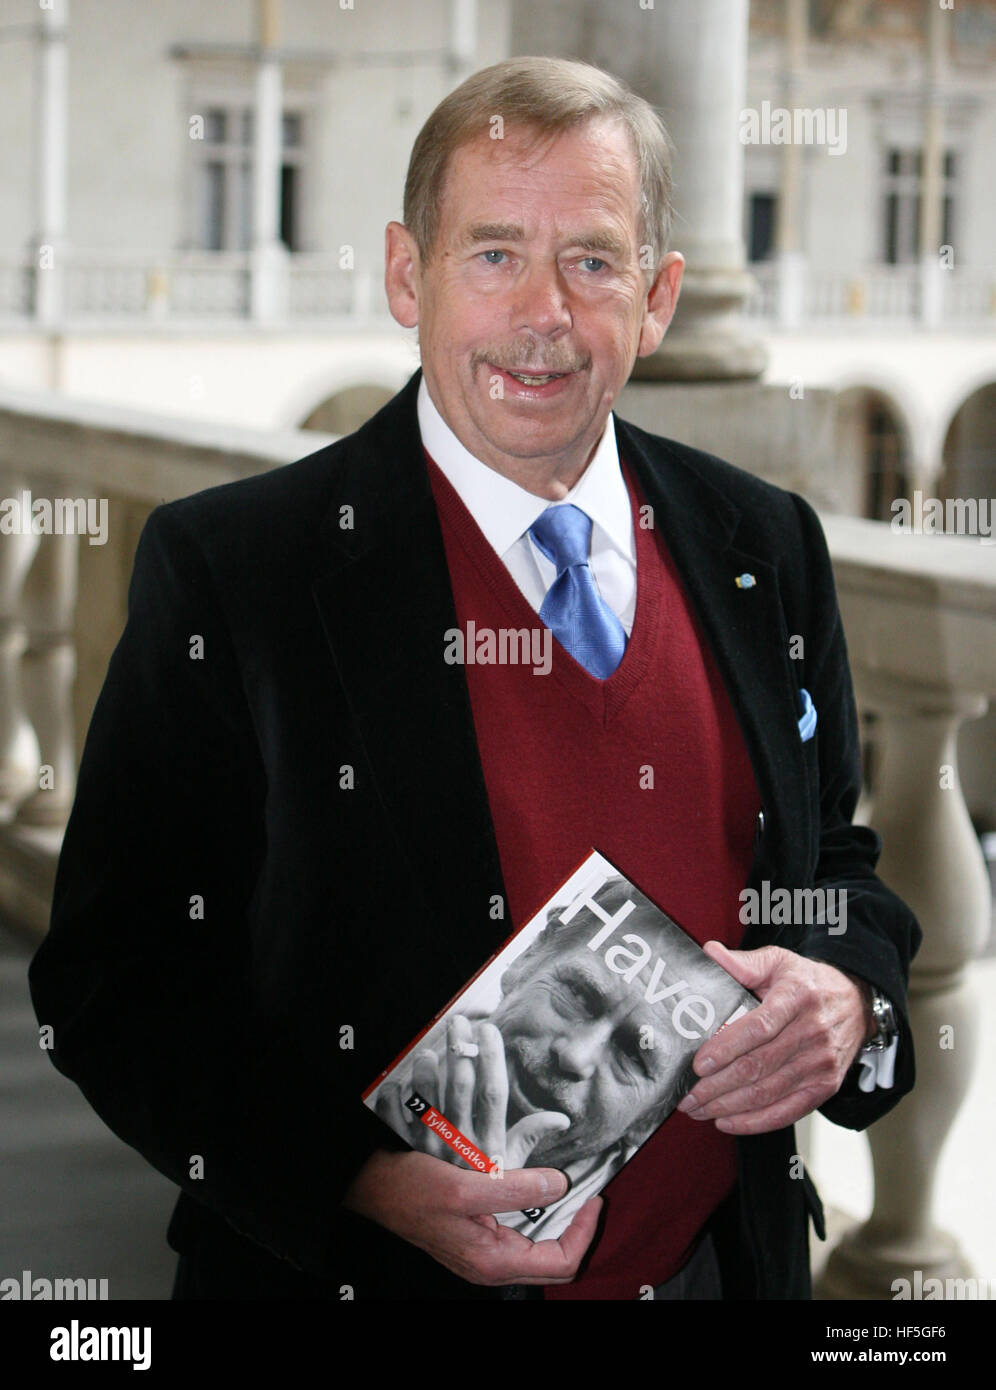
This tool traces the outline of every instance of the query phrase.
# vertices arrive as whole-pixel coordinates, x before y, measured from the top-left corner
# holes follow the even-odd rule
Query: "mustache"
[[[568,356],[561,354],[552,357],[544,353],[539,353],[535,347],[524,347],[520,349],[505,348],[492,351],[486,349],[474,353],[473,366],[482,365],[501,368],[506,371],[521,372],[528,367],[535,374],[565,374],[586,370],[590,365],[590,355],[572,354]]]
[[[552,1058],[535,1058],[525,1054],[518,1048],[506,1047],[506,1061],[511,1061],[520,1094],[531,1104],[546,1110],[559,1111],[567,1115],[573,1126],[581,1116],[575,1083],[563,1078]]]

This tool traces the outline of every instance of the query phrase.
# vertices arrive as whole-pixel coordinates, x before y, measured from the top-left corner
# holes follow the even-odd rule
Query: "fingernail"
[[[677,1108],[684,1113],[689,1113],[698,1107],[699,1102],[692,1094],[688,1094],[680,1103]]]
[[[712,1074],[716,1069],[716,1062],[711,1058],[704,1058],[698,1064],[697,1069],[699,1075],[706,1076]]]
[[[548,1170],[541,1174],[541,1179],[544,1195],[553,1198],[559,1198],[567,1195],[573,1185],[569,1176],[561,1170]],[[562,1190],[558,1190],[561,1186],[557,1179],[562,1180]]]

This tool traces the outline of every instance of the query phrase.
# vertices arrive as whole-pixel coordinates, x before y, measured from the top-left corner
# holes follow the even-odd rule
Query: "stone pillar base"
[[[897,1240],[891,1244],[879,1231],[872,1233],[870,1222],[845,1235],[830,1254],[823,1272],[814,1286],[814,1297],[823,1300],[893,1300],[902,1292],[912,1293],[913,1298],[931,1295],[944,1299],[949,1291],[945,1280],[971,1277],[972,1269],[953,1236],[939,1229],[932,1230],[926,1245],[917,1242],[915,1253],[908,1241]],[[905,1290],[897,1283],[901,1279],[908,1281],[909,1289]],[[940,1281],[937,1285],[928,1283],[932,1279]]]

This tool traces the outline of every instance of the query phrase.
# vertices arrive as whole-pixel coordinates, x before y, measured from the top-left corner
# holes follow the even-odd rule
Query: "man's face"
[[[393,315],[408,326],[418,326],[424,376],[433,401],[454,433],[475,457],[541,496],[561,496],[583,472],[603,431],[610,408],[629,375],[635,356],[656,349],[674,309],[684,261],[673,252],[651,286],[640,262],[639,177],[626,129],[613,120],[599,119],[539,142],[535,132],[512,128],[501,141],[484,135],[454,152],[445,181],[436,244],[427,266],[422,265],[410,234],[396,222],[387,227],[388,291]]]
[[[603,956],[588,949],[587,941],[595,927],[559,936],[556,951],[541,944],[539,958],[530,951],[513,964],[503,977],[503,998],[491,1020],[502,1034],[509,1080],[508,1128],[525,1115],[544,1110],[563,1112],[571,1121],[570,1128],[541,1141],[531,1153],[530,1165],[554,1166],[603,1153],[630,1131],[642,1130],[648,1116],[656,1114],[674,1086],[673,1066],[678,1040],[663,1005],[649,1005],[643,995],[653,967],[649,965],[631,982],[607,969]],[[638,927],[654,950],[658,947],[656,932]]]

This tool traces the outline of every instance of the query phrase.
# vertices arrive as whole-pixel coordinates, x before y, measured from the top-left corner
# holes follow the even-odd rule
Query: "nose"
[[[561,1034],[553,1041],[552,1056],[562,1076],[572,1081],[587,1080],[593,1075],[604,1053],[611,1034],[611,1025],[593,1021],[585,1025],[575,1026],[569,1031]]]
[[[517,277],[513,291],[512,314],[512,327],[514,331],[529,330],[539,336],[549,337],[570,329],[572,321],[567,292],[559,266],[553,264],[533,262]]]

